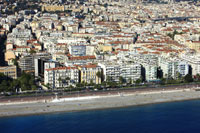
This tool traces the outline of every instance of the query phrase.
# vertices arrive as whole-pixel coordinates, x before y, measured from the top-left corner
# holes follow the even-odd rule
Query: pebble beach
[[[0,103],[0,117],[12,116],[23,115],[30,115],[47,113],[62,112],[84,111],[91,110],[103,109],[114,108],[118,108],[132,106],[136,106],[141,105],[158,103],[165,102],[181,101],[186,100],[200,99],[200,91],[195,91],[195,89],[180,89],[176,90],[165,90],[147,91],[127,93],[122,91],[122,92],[115,94],[110,94],[110,93],[102,95],[89,96],[85,96],[66,98],[54,99],[46,101],[42,100],[34,101],[12,102],[8,102]]]

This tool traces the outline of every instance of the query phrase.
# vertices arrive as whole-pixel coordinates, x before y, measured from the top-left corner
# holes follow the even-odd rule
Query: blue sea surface
[[[26,116],[20,116],[0,118],[0,133],[64,133],[124,133],[200,133],[200,100],[193,100],[189,101],[166,103],[156,104],[116,109],[99,110],[91,111],[60,113],[47,114]]]

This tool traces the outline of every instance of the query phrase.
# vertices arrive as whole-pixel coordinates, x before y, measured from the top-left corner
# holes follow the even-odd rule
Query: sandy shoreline
[[[21,115],[26,115],[41,114],[45,113],[62,112],[71,112],[75,111],[94,110],[101,109],[114,108],[118,108],[132,106],[136,106],[140,105],[157,103],[168,102],[179,101],[196,99],[200,99],[200,91],[196,91],[193,89],[179,89],[177,90],[168,90],[150,91],[142,92],[124,93],[122,92],[114,95],[110,94],[104,95],[86,96],[70,98],[66,98],[56,99],[48,101],[36,101],[28,102],[24,101],[20,103],[0,103],[0,117],[14,116]]]

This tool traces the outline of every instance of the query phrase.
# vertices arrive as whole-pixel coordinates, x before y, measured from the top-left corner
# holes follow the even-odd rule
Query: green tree
[[[196,81],[200,81],[200,74],[196,74],[195,79]]]
[[[107,82],[111,82],[111,77],[109,76],[107,76]]]
[[[169,33],[166,35],[168,36],[172,39],[174,40],[174,38],[173,34]]]
[[[8,79],[7,78],[3,73],[0,73],[0,83],[4,80]]]
[[[60,87],[61,85],[61,81],[62,81],[61,77],[58,78],[59,84]]]
[[[107,85],[111,86],[112,82],[112,80],[110,76],[107,76],[106,82],[106,86]]]
[[[71,85],[68,87],[71,89],[75,88]]]
[[[135,83],[138,84],[142,82],[141,78],[140,78],[136,80]]]
[[[20,87],[20,82],[17,78],[16,80],[13,80],[12,85],[13,85],[13,89],[16,90],[17,88],[17,91]]]
[[[81,83],[83,87],[84,87],[88,85],[87,82],[83,81],[81,82],[83,83]]]
[[[77,82],[76,87],[83,87],[83,84],[82,83],[78,83]]]
[[[35,85],[31,85],[31,89],[34,90],[38,89],[37,88],[37,86]]]
[[[95,85],[92,79],[90,80],[90,84],[91,86]]]
[[[20,86],[23,91],[26,90],[30,90],[35,88],[36,87],[32,88],[30,88],[34,85],[37,85],[35,83],[34,76],[30,74],[25,73],[23,72],[19,79],[20,83]]]
[[[160,80],[162,85],[166,84],[166,78],[161,78]]]
[[[132,84],[132,79],[130,77],[128,80],[128,84]]]
[[[179,32],[175,30],[174,31],[171,35],[171,33],[168,33],[167,35],[174,40],[175,35],[179,34],[183,34],[183,32]]]
[[[126,81],[125,80],[121,75],[119,78],[119,83],[122,84]]]
[[[180,80],[181,80],[182,77],[180,73],[178,71],[177,74],[177,79]]]
[[[106,81],[104,81],[100,84],[103,86],[106,86]]]
[[[107,84],[113,88],[115,88],[117,86],[117,82],[110,82]]]
[[[70,78],[68,77],[66,77],[66,80],[70,80]]]
[[[51,86],[48,82],[45,86],[49,89],[51,88]]]
[[[188,74],[184,77],[185,82],[193,82],[193,80],[192,75]]]
[[[9,85],[7,81],[5,80],[3,80],[0,85],[0,90],[1,92],[6,91],[8,91]]]
[[[101,71],[98,71],[96,74],[97,77],[100,78],[102,77],[102,75]]]
[[[14,59],[12,59],[13,64],[18,67],[18,63],[16,58]]]
[[[22,86],[30,84],[29,83],[30,77],[31,76],[25,73],[23,73],[19,79],[20,83]],[[24,86],[24,88],[25,88],[25,87]]]
[[[172,78],[170,78],[167,80],[167,84],[174,84],[178,83],[178,81]]]
[[[71,83],[70,82],[70,77],[66,77],[65,79],[67,84]]]
[[[96,75],[98,78],[98,84],[101,82],[102,74],[101,70],[100,72],[99,70],[96,74]]]
[[[30,80],[28,82],[29,85],[34,85],[35,84],[35,80],[32,78],[30,78]]]
[[[36,51],[32,49],[28,52],[31,54],[37,53],[36,52]]]

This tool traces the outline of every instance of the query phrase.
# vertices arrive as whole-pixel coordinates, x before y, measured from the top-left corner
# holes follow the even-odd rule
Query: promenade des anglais
[[[184,0],[79,0],[0,0],[0,110],[0,117],[6,116],[21,115],[56,112],[60,111],[64,112],[121,107],[154,103],[196,99],[200,99],[200,2],[193,0],[188,1]]]

